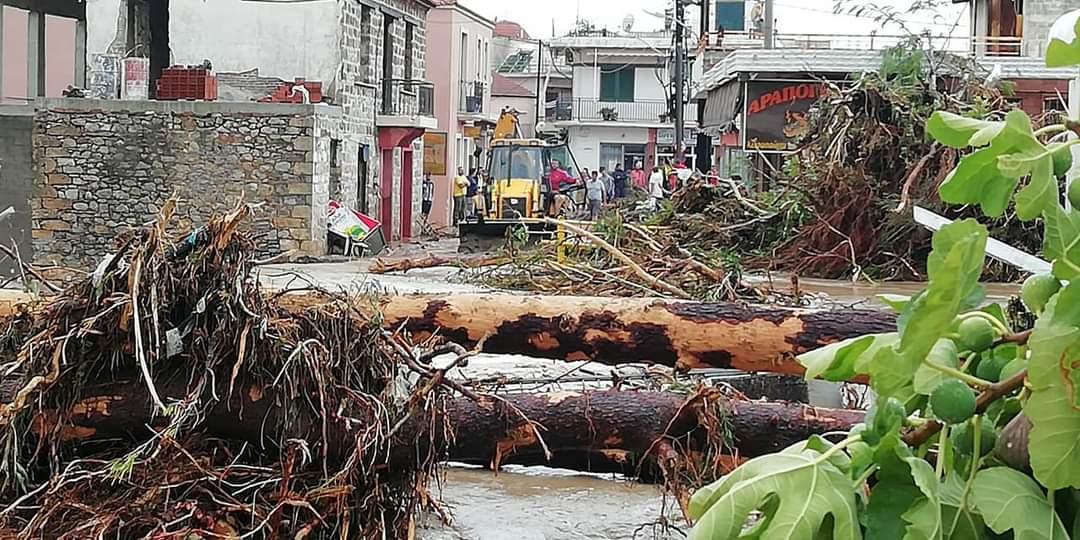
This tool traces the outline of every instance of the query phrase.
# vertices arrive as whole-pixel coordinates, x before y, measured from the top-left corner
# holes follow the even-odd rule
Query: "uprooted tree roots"
[[[214,534],[257,531],[264,534],[337,531],[367,538],[400,537],[408,532],[435,466],[434,450],[407,468],[387,469],[382,457],[389,449],[392,428],[410,411],[396,384],[400,365],[380,327],[345,303],[331,301],[300,313],[287,313],[259,291],[250,273],[256,245],[237,230],[247,207],[211,221],[205,228],[175,238],[165,231],[174,205],[169,203],[154,226],[138,230],[95,274],[56,297],[41,311],[8,321],[0,352],[3,370],[0,439],[4,507],[0,529],[24,537],[77,537]],[[99,406],[109,415],[108,402],[86,402],[97,385],[127,379],[138,381],[148,397],[139,407],[154,423],[133,424],[122,436],[73,446],[65,441],[93,435],[71,418]],[[267,416],[250,418],[258,428],[257,442],[207,436],[203,428],[215,409],[231,406],[261,388],[268,389]],[[438,423],[440,414],[428,414],[439,400],[433,391],[423,403],[426,419]],[[343,436],[341,448],[328,448],[330,430]]]

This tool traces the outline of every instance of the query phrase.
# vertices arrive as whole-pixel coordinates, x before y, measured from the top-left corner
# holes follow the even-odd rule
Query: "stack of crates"
[[[218,98],[217,79],[210,69],[200,66],[185,67],[181,66],[173,66],[163,70],[161,78],[157,82],[156,100],[191,100],[214,101]]]
[[[270,95],[259,100],[260,102],[283,103],[303,103],[303,98],[302,94],[298,92],[294,95],[293,90],[294,86],[303,86],[308,90],[311,103],[320,103],[323,99],[321,82],[313,82],[302,79],[296,79],[295,83],[284,83],[280,86]]]

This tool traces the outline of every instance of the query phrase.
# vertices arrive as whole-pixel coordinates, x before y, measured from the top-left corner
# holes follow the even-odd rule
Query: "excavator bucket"
[[[544,222],[527,220],[490,220],[483,222],[467,222],[459,224],[459,243],[458,252],[465,254],[478,254],[496,252],[512,244],[521,247],[534,244],[545,238],[549,238],[553,235]]]

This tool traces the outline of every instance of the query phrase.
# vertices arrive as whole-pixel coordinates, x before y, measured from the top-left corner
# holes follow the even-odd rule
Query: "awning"
[[[705,104],[702,127],[708,129],[725,129],[732,125],[740,115],[742,109],[743,99],[742,93],[743,85],[739,79],[732,79],[709,91]]]

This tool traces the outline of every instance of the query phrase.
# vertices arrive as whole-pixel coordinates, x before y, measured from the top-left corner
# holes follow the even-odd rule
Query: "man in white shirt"
[[[606,186],[602,178],[595,172],[594,172],[591,178],[586,180],[586,187],[587,199],[590,216],[590,220],[594,221],[599,218],[606,195]]]
[[[665,192],[663,187],[664,177],[660,167],[654,167],[653,171],[649,178],[648,187],[648,192],[651,208],[655,211],[660,208],[660,201],[664,198]]]

